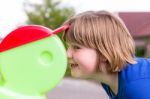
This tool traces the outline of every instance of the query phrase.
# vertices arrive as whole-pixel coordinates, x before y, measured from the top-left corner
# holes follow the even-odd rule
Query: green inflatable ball
[[[68,26],[63,26],[53,31],[45,27],[38,25],[26,25],[28,26],[23,26],[16,29],[6,36],[2,41],[0,45],[0,99],[46,99],[46,95],[48,91],[52,90],[62,79],[65,73],[67,66],[67,60],[66,51],[63,44],[56,34],[65,30]]]

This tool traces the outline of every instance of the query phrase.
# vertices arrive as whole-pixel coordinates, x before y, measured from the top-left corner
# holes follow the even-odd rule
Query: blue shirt
[[[136,58],[136,62],[138,63],[134,64],[128,64],[123,70],[118,73],[118,94],[116,95],[111,91],[110,87],[105,84],[102,83],[103,88],[104,88],[108,95],[109,95],[110,99],[150,99],[150,59],[142,58]]]

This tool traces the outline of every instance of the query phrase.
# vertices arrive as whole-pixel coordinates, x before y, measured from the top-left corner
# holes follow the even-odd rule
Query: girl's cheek
[[[93,62],[89,60],[82,59],[81,61],[80,59],[80,64],[78,65],[82,65],[80,67],[82,70],[90,73],[91,72],[95,72],[96,70],[96,65],[94,60]]]

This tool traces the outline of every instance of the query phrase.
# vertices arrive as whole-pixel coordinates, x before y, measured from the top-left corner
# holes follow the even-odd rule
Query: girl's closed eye
[[[80,47],[76,45],[73,45],[72,48],[75,49],[80,49]]]
[[[66,46],[67,44],[67,48],[71,48],[75,50],[80,49],[82,48],[78,45],[74,44],[68,44],[67,42]]]

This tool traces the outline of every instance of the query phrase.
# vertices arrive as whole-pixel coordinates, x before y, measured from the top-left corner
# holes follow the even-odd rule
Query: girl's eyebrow
[[[81,47],[81,45],[74,43],[66,43],[67,46],[77,46]]]

